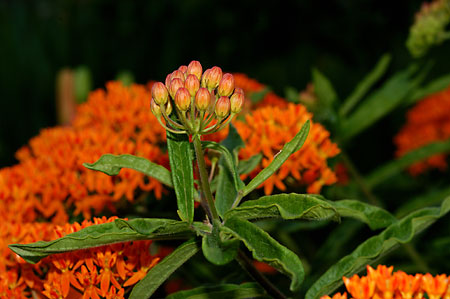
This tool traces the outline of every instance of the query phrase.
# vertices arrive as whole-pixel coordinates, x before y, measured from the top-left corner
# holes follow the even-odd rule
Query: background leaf
[[[424,98],[429,95],[440,91],[446,88],[450,85],[450,75],[445,75],[436,79],[435,79],[424,87],[416,90],[414,92],[405,103],[408,105],[412,104]]]
[[[168,299],[192,299],[231,298],[235,299],[254,298],[270,298],[258,284],[254,283],[245,283],[240,285],[230,284],[222,284],[215,286],[209,286],[196,288],[191,290],[181,291],[177,292],[166,297]]]
[[[434,142],[412,151],[399,158],[379,167],[366,177],[366,184],[371,188],[372,188],[385,181],[392,177],[394,175],[399,173],[414,163],[425,159],[439,153],[450,152],[450,138],[449,140],[440,142]]]
[[[186,134],[175,134],[167,131],[167,144],[172,177],[172,180],[174,185],[177,201],[178,213],[181,219],[190,223],[193,221],[194,211],[194,188],[193,167],[192,163],[193,159],[191,152],[189,138]]]
[[[340,260],[323,274],[313,285],[308,291],[306,295],[306,299],[317,299],[324,295],[329,294],[338,288],[342,283],[342,276],[348,277],[362,270],[368,264],[379,258],[395,248],[396,246],[410,242],[412,238],[421,232],[437,220],[446,214],[450,211],[450,196],[443,201],[441,208],[425,208],[412,213],[395,223],[391,225],[378,235],[371,237],[357,247],[351,254],[346,256]]]
[[[262,159],[263,155],[261,154],[257,154],[245,160],[240,160],[237,169],[238,175],[247,174],[253,171],[260,163]]]
[[[141,299],[150,298],[150,297],[166,279],[182,265],[199,251],[200,247],[195,240],[189,240],[181,245],[152,268],[149,271],[145,277],[134,286],[130,295],[129,299]]]
[[[302,127],[301,129],[292,140],[285,144],[281,151],[276,155],[271,163],[254,177],[242,190],[241,197],[243,197],[255,189],[268,178],[288,159],[290,155],[299,150],[303,145],[308,135],[310,127],[310,121],[308,120]]]
[[[250,220],[280,217],[287,220],[292,219],[297,219],[320,220],[332,218],[339,221],[339,217],[332,203],[327,202],[326,200],[319,196],[304,194],[298,194],[292,193],[290,194],[282,194],[266,196],[260,198],[256,200],[251,200],[244,202],[239,206],[229,211],[225,215],[225,220],[234,217]]]
[[[193,232],[187,223],[168,219],[136,219],[128,221],[117,219],[113,222],[100,224],[87,227],[81,230],[52,241],[40,241],[29,244],[15,244],[9,245],[9,248],[30,263],[34,263],[51,254],[95,247],[115,243],[149,239],[169,239],[192,236]]]
[[[333,105],[333,104],[337,99],[337,95],[331,83],[318,69],[314,68],[312,71],[312,78],[314,86],[314,91],[317,95],[321,103],[325,106],[329,107]]]
[[[242,241],[245,245],[252,253],[254,258],[259,261],[266,262],[291,278],[291,282],[290,289],[293,291],[299,288],[304,278],[305,273],[301,262],[297,255],[279,243],[263,230],[248,221],[240,219],[236,217],[232,217],[225,222],[225,226],[221,228],[223,232],[228,233]]]
[[[391,60],[391,54],[384,54],[377,63],[375,67],[370,71],[356,87],[348,98],[344,102],[339,111],[340,115],[343,116],[347,115],[351,110],[364,96],[372,87],[385,73],[388,67]]]
[[[171,175],[169,170],[162,166],[152,162],[144,158],[127,154],[123,155],[103,154],[97,161],[93,163],[83,163],[83,166],[91,170],[99,171],[111,176],[118,175],[122,168],[128,168],[136,170],[147,175],[156,179],[167,186],[173,187]]]

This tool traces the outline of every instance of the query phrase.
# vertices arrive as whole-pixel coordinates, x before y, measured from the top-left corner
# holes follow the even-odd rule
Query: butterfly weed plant
[[[186,298],[192,295],[217,296],[224,298],[259,298],[268,297],[281,298],[305,296],[309,299],[319,298],[336,290],[342,283],[342,278],[358,272],[399,245],[406,243],[450,210],[450,199],[445,199],[440,207],[419,209],[399,219],[378,206],[355,200],[329,200],[319,195],[295,193],[268,195],[257,198],[249,195],[273,175],[291,156],[302,148],[310,131],[310,120],[306,121],[293,139],[289,141],[257,175],[245,182],[241,178],[240,171],[250,160],[239,160],[238,152],[245,145],[231,122],[244,108],[246,98],[242,89],[236,87],[233,74],[225,73],[217,66],[204,71],[199,61],[193,61],[187,66],[183,66],[168,75],[166,81],[153,84],[150,108],[160,124],[166,131],[170,170],[149,160],[137,156],[104,154],[97,162],[83,164],[86,168],[116,176],[122,168],[131,168],[158,180],[175,191],[178,219],[152,218],[117,219],[113,221],[90,226],[52,241],[40,241],[30,244],[13,244],[8,246],[29,263],[36,263],[49,255],[125,242],[141,240],[182,240],[181,245],[151,268],[143,279],[135,285],[128,298],[149,298],[175,271],[201,251],[207,261],[217,266],[224,266],[235,261],[254,279],[255,283],[229,284],[200,288],[173,294],[171,298]],[[350,254],[344,257],[317,278],[308,290],[302,289],[306,271],[301,259],[296,253],[273,238],[257,221],[269,219],[319,221],[339,221],[343,217],[354,218],[374,230],[383,229],[379,233],[363,242]],[[255,267],[253,260],[267,263],[290,279],[289,293],[279,288]],[[359,133],[363,126],[354,126],[361,118],[363,123],[372,120],[357,114],[343,120],[338,129],[339,138],[343,141]],[[329,89],[329,83],[318,71],[314,76],[317,84],[331,106],[336,96]],[[221,142],[205,141],[204,136],[227,128],[229,132],[227,138]],[[345,115],[359,99],[351,99],[341,115]],[[209,163],[220,166],[217,173]],[[214,157],[207,160],[208,154]],[[201,208],[196,208],[197,202]]]

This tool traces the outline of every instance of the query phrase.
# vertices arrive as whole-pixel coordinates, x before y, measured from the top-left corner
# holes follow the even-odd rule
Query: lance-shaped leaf
[[[266,294],[264,290],[256,283],[245,283],[240,285],[230,284],[222,284],[215,286],[211,286],[201,287],[189,290],[181,291],[169,295],[166,299],[200,299],[223,298],[243,299],[252,298],[273,298]]]
[[[446,198],[440,207],[436,208],[425,208],[414,212],[388,227],[378,235],[372,237],[361,244],[349,255],[347,255],[326,271],[312,286],[308,291],[306,295],[306,299],[317,299],[324,295],[329,294],[338,288],[342,283],[342,276],[348,277],[364,269],[366,265],[383,256],[392,250],[400,244],[404,244],[410,242],[412,238],[421,232],[450,211],[450,198]]]
[[[304,278],[305,273],[301,262],[297,255],[279,243],[263,230],[254,224],[245,220],[240,219],[236,217],[232,217],[227,220],[221,229],[224,233],[228,233],[242,241],[245,245],[252,253],[254,258],[259,261],[265,262],[291,278],[290,290],[294,291],[297,290],[300,286]]]
[[[367,176],[366,181],[367,185],[372,188],[385,181],[402,171],[412,164],[416,162],[420,161],[439,153],[450,152],[450,140],[445,141],[441,141],[432,143],[417,149],[408,153],[401,157],[378,168],[372,173]]]
[[[314,90],[317,95],[319,99],[321,104],[328,107],[332,105],[337,99],[337,95],[329,79],[324,76],[319,70],[313,68],[312,73],[312,77],[314,86]]]
[[[387,114],[400,104],[411,90],[417,85],[417,81],[409,79],[414,69],[409,69],[404,71],[400,72],[395,75],[379,89],[368,96],[350,116],[342,121],[339,137],[343,140],[347,140],[360,133],[381,118]]]
[[[269,218],[282,218],[287,220],[294,219],[321,220],[333,218],[335,220],[339,220],[339,215],[333,205],[333,204],[319,196],[304,194],[298,194],[293,193],[289,194],[283,194],[264,196],[256,200],[250,200],[243,203],[239,206],[228,211],[225,215],[226,220],[232,217],[237,217],[243,219],[251,220]]]
[[[182,220],[190,223],[193,221],[194,211],[194,188],[193,167],[192,162],[193,160],[189,138],[186,134],[175,134],[167,131],[167,144],[172,177],[174,187],[177,199],[178,214]]]
[[[373,230],[377,229],[384,228],[396,222],[397,220],[394,216],[385,210],[381,208],[365,203],[355,200],[338,200],[340,201],[330,202],[336,210],[341,217],[349,217],[354,218],[365,223]]]
[[[237,170],[238,174],[242,175],[243,174],[247,174],[253,171],[260,163],[262,159],[263,155],[261,154],[257,154],[245,160],[240,160],[238,165]]]
[[[446,88],[450,85],[450,75],[445,75],[436,79],[435,79],[431,82],[422,88],[415,90],[414,92],[404,104],[408,105],[412,104],[420,100],[429,95],[440,91]]]
[[[200,247],[195,240],[189,240],[182,244],[174,251],[152,268],[149,271],[143,279],[135,285],[130,295],[129,299],[144,299],[149,298],[168,277],[200,250]]]
[[[291,155],[300,149],[303,145],[308,135],[310,126],[310,121],[308,120],[302,127],[301,129],[292,140],[285,144],[281,151],[276,155],[271,163],[254,177],[240,192],[240,197],[243,197],[255,189],[274,173],[278,170],[281,166],[289,157]]]
[[[245,145],[234,126],[230,124],[229,129],[229,133],[226,139],[219,144],[212,142],[203,142],[205,147],[214,149],[221,152],[222,155],[219,161],[219,168],[218,181],[215,196],[215,202],[218,213],[221,217],[230,209],[237,196],[239,190],[240,190],[245,186],[240,178],[236,168],[238,157],[237,158],[239,149]]]
[[[118,175],[122,168],[128,168],[136,170],[147,175],[156,179],[167,186],[173,187],[171,175],[169,170],[162,166],[152,162],[144,158],[131,155],[128,154],[122,155],[105,154],[100,157],[96,162],[92,163],[83,163],[83,166],[91,170],[94,170],[102,172],[108,175]]]
[[[344,102],[339,111],[339,113],[343,116],[347,115],[351,110],[364,96],[372,87],[385,73],[388,67],[391,60],[391,54],[384,54],[380,59],[372,71],[364,77],[362,81],[358,83],[358,84],[352,93]]]
[[[239,241],[235,239],[229,240],[221,240],[219,228],[220,224],[215,223],[211,232],[213,233],[204,235],[202,239],[202,250],[204,255],[207,260],[216,265],[224,265],[232,261],[236,257],[237,251],[239,247]]]
[[[149,239],[172,239],[192,236],[194,233],[186,222],[182,222],[168,219],[149,219],[135,219],[127,221],[121,219],[117,219],[113,222],[100,224],[87,227],[81,230],[52,241],[40,241],[29,244],[15,244],[9,245],[9,248],[30,263],[35,263],[48,255],[58,253],[101,246],[115,243]]]

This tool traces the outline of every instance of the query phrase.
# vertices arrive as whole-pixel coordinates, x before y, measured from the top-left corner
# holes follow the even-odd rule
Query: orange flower
[[[377,288],[381,298],[389,299],[393,299],[394,294],[398,287],[398,276],[392,276],[393,266],[389,267],[389,268],[383,265],[379,265],[375,271],[371,266],[367,266],[368,277],[373,281],[375,281]]]
[[[422,278],[422,287],[424,291],[428,294],[429,298],[430,299],[440,299],[443,294],[447,291],[448,279],[446,275],[444,274],[433,277],[431,274],[427,273]]]
[[[301,105],[289,104],[284,108],[266,106],[255,110],[245,116],[245,122],[237,120],[234,124],[246,145],[240,152],[240,158],[247,159],[259,153],[263,154],[262,163],[249,176],[254,177],[263,167],[267,167],[284,145],[294,137],[304,123],[313,116]],[[320,124],[312,123],[308,137],[303,147],[295,153],[281,166],[279,170],[259,187],[264,187],[265,194],[271,194],[275,186],[282,191],[286,189],[285,181],[299,182],[308,186],[307,191],[311,193],[319,193],[323,185],[330,185],[337,181],[336,176],[327,164],[327,159],[338,154],[339,150],[336,144],[332,143],[329,138],[329,133]]]
[[[346,277],[343,277],[344,283],[348,291],[353,297],[355,299],[371,299],[375,292],[376,283],[372,280],[367,277],[361,277],[361,278],[357,275],[356,274],[350,279]]]
[[[402,271],[397,271],[394,276],[397,276],[399,284],[398,285],[398,289],[403,299],[411,299],[413,298],[413,294],[420,292],[420,286],[422,279],[422,275],[420,274],[413,275],[409,275]]]
[[[434,142],[448,140],[450,137],[450,110],[450,87],[445,90],[431,95],[427,97],[414,106],[407,114],[407,122],[395,137],[394,142],[397,147],[396,156],[402,156],[413,150]],[[409,172],[415,176],[430,168],[436,168],[443,171],[447,168],[446,154],[438,154],[416,163],[409,168]]]
[[[343,294],[337,293],[332,297],[331,297],[327,295],[321,297],[320,299],[347,299],[347,293],[344,292]]]

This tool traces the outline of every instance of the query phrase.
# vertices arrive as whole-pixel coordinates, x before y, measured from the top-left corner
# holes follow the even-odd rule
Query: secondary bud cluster
[[[201,64],[197,61],[193,61],[187,66],[181,66],[166,77],[165,84],[158,82],[153,85],[152,90],[151,111],[165,128],[170,131],[176,133],[201,134],[207,134],[215,132],[226,126],[236,114],[242,110],[245,96],[243,90],[239,88],[235,88],[235,84],[233,75],[229,73],[223,73],[220,67],[215,66],[203,72]],[[165,120],[165,125],[161,120],[161,115]],[[172,110],[173,106],[175,113],[171,116]]]

